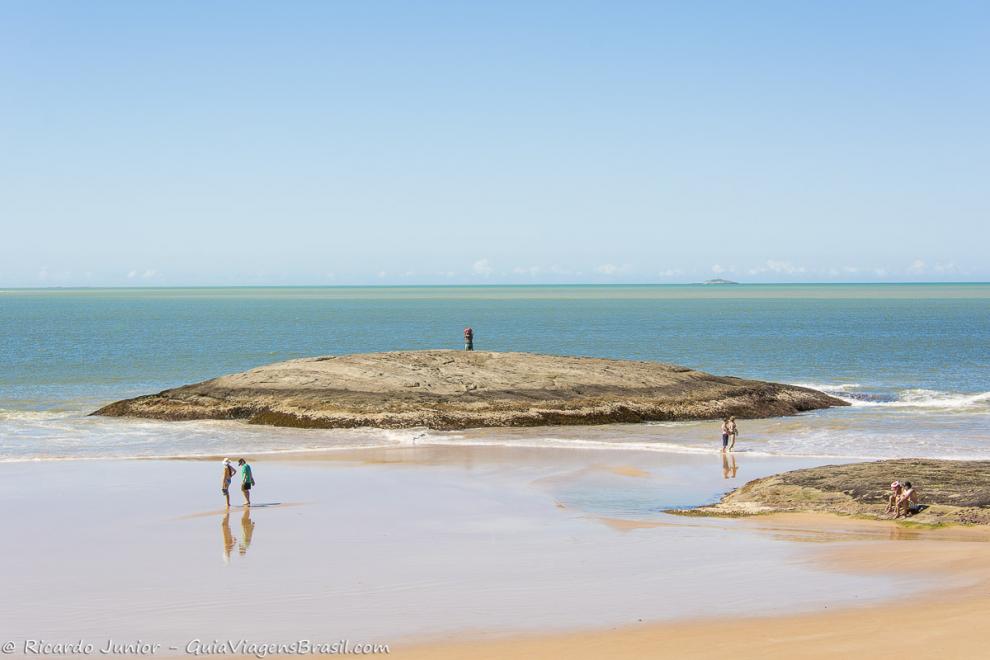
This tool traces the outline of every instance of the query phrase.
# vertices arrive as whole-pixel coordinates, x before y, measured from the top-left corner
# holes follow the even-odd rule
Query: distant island
[[[719,278],[716,278],[705,281],[703,284],[708,285],[735,285],[740,284],[737,282]]]
[[[751,418],[789,415],[848,403],[804,387],[712,375],[673,364],[508,352],[428,350],[304,358],[272,364],[243,372],[114,403],[97,410],[94,415],[172,420],[237,419],[253,424],[311,428],[346,428],[353,427],[459,429],[475,427],[492,427],[626,423],[650,421],[716,419],[726,415]]]

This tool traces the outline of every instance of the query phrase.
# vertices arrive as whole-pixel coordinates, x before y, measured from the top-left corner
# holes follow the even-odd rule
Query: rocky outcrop
[[[900,459],[842,465],[833,465],[792,471],[752,481],[725,496],[718,504],[675,512],[687,515],[703,515],[732,517],[779,512],[824,512],[872,518],[890,518],[885,512],[892,481],[910,481],[920,494],[920,503],[926,508],[909,518],[920,523],[934,524],[945,523],[990,524],[990,461],[961,461],[914,459]]]
[[[591,424],[669,420],[713,419],[730,414],[747,418],[789,415],[846,403],[808,388],[729,377],[720,377],[671,364],[529,354],[432,350],[305,358],[278,363],[108,405],[93,414],[173,420],[242,419],[255,424],[316,428],[362,427],[455,429],[486,427]]]

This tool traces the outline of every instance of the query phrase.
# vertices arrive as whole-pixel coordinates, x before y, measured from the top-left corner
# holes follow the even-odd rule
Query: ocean
[[[847,400],[853,405],[775,420],[745,420],[741,425],[740,454],[848,459],[908,457],[990,458],[990,284],[909,284],[379,287],[191,288],[0,290],[0,462],[184,456],[440,444],[463,444],[571,447],[577,450],[650,450],[695,453],[718,451],[717,425],[707,422],[458,432],[275,429],[228,422],[171,423],[87,417],[88,413],[111,401],[198,381],[276,361],[306,356],[430,348],[461,348],[463,327],[473,326],[477,350],[522,351],[672,362],[719,374],[807,385]]]

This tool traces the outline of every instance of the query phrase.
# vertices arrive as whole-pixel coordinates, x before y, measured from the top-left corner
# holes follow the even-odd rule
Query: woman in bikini
[[[897,507],[903,491],[903,488],[899,481],[895,481],[890,484],[891,492],[888,499],[888,505],[884,513],[893,513]]]
[[[230,509],[230,502],[229,489],[232,479],[237,470],[233,465],[229,458],[223,458],[223,465],[222,484],[221,491],[225,498],[226,502],[226,507]]]

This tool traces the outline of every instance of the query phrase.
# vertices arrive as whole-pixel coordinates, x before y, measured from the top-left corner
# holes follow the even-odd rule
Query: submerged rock
[[[674,365],[650,362],[498,352],[430,350],[306,358],[277,363],[191,385],[113,403],[92,414],[167,420],[242,419],[255,424],[315,428],[363,427],[456,429],[483,427],[594,424],[673,420],[716,419],[726,415],[748,418],[788,415],[847,403],[809,388],[728,377],[721,377]]]

